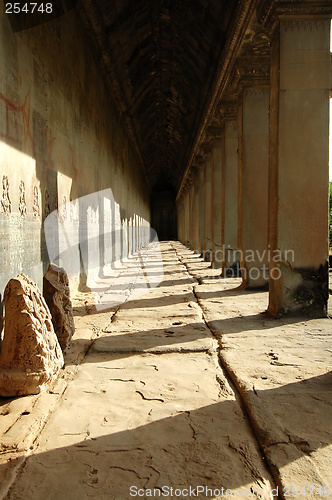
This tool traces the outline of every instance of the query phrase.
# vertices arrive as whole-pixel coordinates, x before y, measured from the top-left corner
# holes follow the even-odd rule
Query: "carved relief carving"
[[[188,187],[191,187],[192,183],[193,185],[194,179],[194,173],[192,169],[191,169],[189,174],[187,178],[187,181]]]
[[[61,207],[61,211],[62,219],[65,220],[67,219],[67,205],[66,196],[64,196],[63,199],[63,206]]]
[[[209,125],[206,130],[206,136],[208,139],[210,144],[214,145],[213,144],[221,141],[222,135],[222,129],[221,125],[213,124],[215,125]]]
[[[46,218],[51,212],[50,205],[50,193],[48,189],[46,187],[44,197],[45,203],[44,214]]]
[[[274,0],[265,0],[259,8],[258,11],[258,20],[268,32],[272,33],[276,26],[279,20],[279,16],[283,15],[297,16],[313,16],[317,15],[321,16],[323,15],[331,19],[332,10],[332,6],[331,2],[320,2],[308,1],[304,2],[300,0],[289,0],[286,2],[281,2]],[[312,18],[306,20],[310,22],[315,19]],[[290,27],[290,29],[298,29],[295,27]],[[328,18],[326,22],[331,22]],[[315,29],[309,27],[307,29]],[[318,22],[319,19],[315,18]],[[321,19],[319,20],[323,21],[325,20]]]
[[[241,77],[269,77],[270,65],[270,60],[268,56],[262,56],[241,56],[238,60],[238,64]]]
[[[234,119],[237,117],[238,113],[238,101],[234,99],[230,99],[232,100],[220,100],[218,104],[218,106],[217,113],[221,120],[222,119]]]
[[[248,85],[261,84],[259,85],[269,84],[270,74],[270,61],[268,56],[240,56],[237,61],[236,68],[232,76],[231,84],[231,88],[234,94],[238,93],[243,85]]]
[[[39,198],[38,187],[36,186],[34,186],[33,193],[33,214],[34,218],[38,219],[40,215]]]
[[[261,5],[258,9],[257,16],[260,23],[266,27],[271,29],[271,23],[272,25],[274,18],[275,20],[275,2],[270,0],[266,0],[264,3],[263,1]]]
[[[243,38],[243,42],[235,60],[227,87],[221,97],[224,100],[235,100],[240,93],[244,85],[258,84],[269,84],[270,64],[271,38],[271,33],[262,26],[255,16],[246,30]]]
[[[201,168],[204,167],[204,159],[202,155],[200,154],[196,154],[194,157],[194,161],[197,167],[197,168]]]
[[[7,176],[3,175],[2,183],[3,187],[2,197],[1,202],[1,210],[4,214],[9,215],[11,212],[11,201],[9,195],[9,181]]]
[[[73,202],[70,203],[69,214],[69,218],[71,222],[74,220],[74,209]]]
[[[199,171],[199,167],[194,164],[192,164],[190,171],[190,172],[193,177],[193,182],[195,182],[198,177]]]
[[[285,31],[319,31],[329,29],[330,21],[329,19],[314,18],[306,19],[301,19],[285,19],[281,21],[281,28]]]
[[[70,221],[71,222],[78,220],[78,212],[79,208],[77,200],[74,200],[67,203],[67,199],[66,201],[67,205],[66,206],[66,212],[67,217]]]
[[[270,55],[270,34],[265,31],[257,22],[254,22],[246,33],[244,39],[244,44],[242,48],[241,55],[254,57],[255,56],[261,56],[261,57]]]
[[[206,133],[204,139],[201,143],[199,147],[199,154],[203,156],[203,157],[211,154],[212,150],[212,146],[211,142],[207,136],[206,137]]]
[[[21,181],[19,187],[20,192],[19,203],[19,211],[21,216],[23,217],[27,215],[27,208],[25,196],[25,185],[23,181]]]
[[[262,95],[269,94],[269,88],[265,87],[258,87],[252,86],[254,87],[250,87],[246,88],[246,93],[249,95],[253,96],[257,96]]]

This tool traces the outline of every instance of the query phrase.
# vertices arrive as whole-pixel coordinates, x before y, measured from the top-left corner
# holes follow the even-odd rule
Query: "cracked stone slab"
[[[313,484],[332,489],[332,427],[331,420],[332,408],[331,319],[286,318],[278,319],[268,317],[265,313],[268,301],[268,293],[238,289],[239,279],[214,281],[203,280],[195,285],[195,292],[209,326],[218,340],[220,358],[240,392],[260,443],[265,453],[282,496],[288,487]],[[185,263],[190,257],[189,253],[178,246],[177,250]],[[319,491],[303,496],[319,498]],[[202,275],[192,270],[192,276],[197,278]]]
[[[162,333],[150,331],[149,335],[137,334],[108,336],[97,339],[92,346],[91,350],[95,352],[124,353],[136,352],[162,354],[176,352],[209,352],[213,347],[212,339],[205,334],[203,339],[201,332],[193,331],[186,333],[176,333],[171,330],[166,330]]]
[[[71,492],[71,498],[107,498],[119,500],[129,498],[130,486],[157,488],[167,485],[175,487],[224,485],[235,490],[241,487],[262,488],[262,498],[270,498],[269,491],[273,484],[258,450],[234,393],[228,386],[228,393],[221,392],[216,373],[222,381],[223,373],[217,366],[214,358],[203,353],[181,354],[177,353],[160,356],[149,354],[128,356],[91,352],[68,388],[60,405],[50,418],[39,440],[34,454],[28,458],[24,471],[9,494],[7,499],[43,499],[51,490],[55,499],[64,489]],[[70,466],[71,475],[65,474]]]
[[[89,317],[98,338],[75,374],[36,442],[32,453],[7,496],[8,499],[43,500],[52,492],[54,498],[62,497],[65,490],[73,499],[90,498],[129,499],[130,486],[161,489],[164,485],[179,487],[203,485],[207,487],[248,488],[252,491],[260,490],[260,498],[270,499],[274,482],[267,468],[237,396],[228,382],[218,364],[214,350],[215,344],[205,324],[193,290],[194,280],[188,280],[187,268],[177,259],[176,253],[168,243],[161,243],[164,258],[165,281],[140,298],[125,303],[109,317],[92,313]],[[114,352],[97,348],[105,342],[126,347],[131,342],[139,344],[140,336],[150,349],[171,346],[174,352],[163,351],[163,356],[150,352]],[[172,271],[171,280],[167,269]],[[205,352],[198,351],[201,345]]]

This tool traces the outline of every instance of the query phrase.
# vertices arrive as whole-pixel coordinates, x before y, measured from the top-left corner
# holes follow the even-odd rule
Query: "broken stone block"
[[[0,395],[6,397],[36,394],[40,393],[43,388],[54,379],[64,362],[62,352],[53,328],[50,312],[36,284],[22,274],[8,282],[4,294],[5,318],[4,337],[1,343],[0,360]]]
[[[68,276],[64,269],[59,267],[54,264],[49,264],[48,268],[43,281],[43,295],[51,313],[53,326],[63,353],[68,346],[75,329],[71,302]]]

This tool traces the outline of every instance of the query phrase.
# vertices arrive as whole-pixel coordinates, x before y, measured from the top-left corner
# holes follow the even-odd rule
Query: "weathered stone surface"
[[[46,384],[52,381],[63,364],[63,355],[53,328],[50,312],[40,292],[35,284],[24,275],[11,279],[7,284],[4,295],[5,313],[5,322],[4,337],[1,344],[0,361],[0,395],[7,397],[33,394],[37,394],[44,388]]]
[[[48,268],[43,280],[43,292],[45,300],[50,310],[54,329],[63,352],[65,351],[75,330],[70,295],[68,276],[64,269],[59,267],[54,264],[49,264]]]
[[[90,349],[82,365],[78,367],[66,390],[34,443],[35,447],[4,497],[8,500],[43,500],[47,498],[56,498],[124,500],[131,498],[130,486],[135,485],[147,500],[154,492],[156,498],[164,485],[174,488],[201,485],[214,491],[221,486],[234,490],[232,498],[239,497],[235,491],[241,487],[253,491],[262,491],[252,496],[261,500],[271,500],[270,492],[274,484],[257,447],[254,437],[233,391],[218,364],[216,352],[198,352],[201,337],[207,339],[208,331],[193,291],[196,281],[190,278],[184,265],[179,262],[175,252],[169,244],[161,243],[166,279],[157,287],[149,288],[145,294],[130,300],[135,294],[132,281],[127,284],[131,296],[112,315],[100,313],[85,316],[90,326],[105,332],[105,339],[109,338],[109,345],[119,345],[121,351],[112,353]],[[138,348],[145,348],[145,353],[123,352],[124,342],[140,338]],[[167,341],[169,351],[157,356],[153,348],[165,345]],[[223,497],[202,492],[195,495],[201,499]],[[66,364],[65,375],[74,367]],[[17,433],[10,429],[11,436],[15,437]],[[167,498],[175,498],[173,494],[166,494]],[[84,319],[75,315],[75,321]],[[185,493],[178,498],[189,497]]]

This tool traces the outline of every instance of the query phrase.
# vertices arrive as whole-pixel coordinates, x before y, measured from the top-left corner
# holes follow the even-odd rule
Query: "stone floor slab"
[[[124,500],[135,497],[190,498],[220,499],[231,494],[235,497],[252,496],[258,498],[287,497],[291,487],[302,488],[298,498],[322,498],[332,486],[331,361],[330,319],[312,320],[304,318],[275,320],[266,316],[267,292],[250,292],[238,289],[239,279],[219,279],[220,270],[213,269],[181,244],[162,242],[161,248],[164,261],[162,282],[139,296],[135,294],[135,277],[126,291],[124,303],[110,309],[98,310],[88,293],[82,293],[76,304],[77,338],[67,353],[62,386],[55,387],[49,397],[57,397],[45,423],[24,448],[24,435],[17,454],[9,445],[18,428],[12,415],[12,438],[8,438],[7,461],[3,458],[0,475],[12,478],[12,486],[5,499],[63,499],[102,498]],[[160,263],[151,261],[150,272],[160,274]],[[7,404],[22,409],[22,401],[15,400]],[[116,293],[117,283],[112,276],[112,292]],[[189,487],[202,489],[192,491],[190,496],[184,493]],[[33,421],[35,401],[29,411]]]

